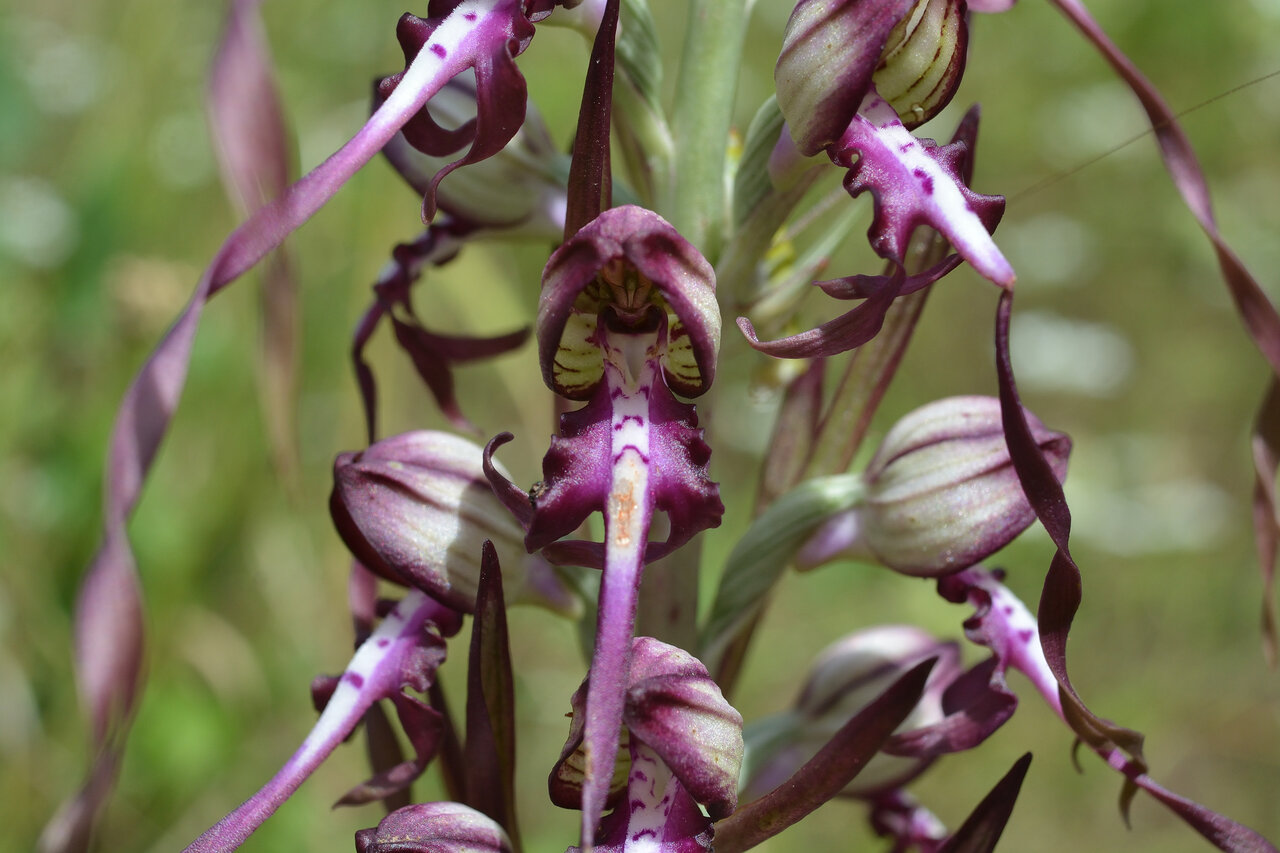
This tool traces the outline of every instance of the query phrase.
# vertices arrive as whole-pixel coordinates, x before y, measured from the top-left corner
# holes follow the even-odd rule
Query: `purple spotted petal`
[[[512,843],[499,824],[477,811],[459,803],[440,802],[413,805],[397,810],[383,819],[376,828],[360,830],[355,837],[356,853],[512,853]]]
[[[422,692],[434,681],[435,670],[445,658],[445,645],[441,635],[456,633],[461,622],[458,614],[417,591],[411,591],[393,608],[355,654],[328,699],[321,717],[295,754],[265,786],[190,844],[183,853],[224,853],[240,846],[263,822],[273,814],[349,734],[376,701],[401,695],[406,686]],[[425,731],[415,729],[418,724],[429,725],[429,717],[412,718],[411,738],[417,745],[428,746],[433,742]]]
[[[525,81],[513,60],[527,47],[535,31],[518,0],[483,5],[472,0],[431,4],[432,18],[423,20],[406,12],[398,24],[397,35],[406,59],[406,71],[386,78],[379,85],[380,96],[388,98],[402,84],[416,58],[429,51],[444,61],[453,49],[439,31],[455,20],[464,20],[486,44],[486,50],[477,52],[471,64],[475,71],[477,118],[454,130],[444,130],[431,117],[427,109],[421,109],[403,125],[406,140],[430,156],[447,156],[469,146],[466,155],[438,170],[428,184],[423,203],[423,220],[430,221],[435,215],[437,186],[446,175],[464,165],[478,162],[499,153],[518,132],[524,120],[527,91]]]
[[[834,161],[849,169],[844,185],[853,197],[871,190],[876,212],[868,234],[872,247],[880,256],[901,263],[909,237],[916,227],[926,224],[943,234],[958,253],[982,275],[1004,288],[1014,283],[1014,271],[990,237],[1004,210],[1002,197],[981,195],[965,186],[960,168],[968,153],[964,145],[955,143],[939,147],[931,140],[917,139],[907,131],[892,108],[873,92],[869,94],[831,154]]]
[[[604,375],[599,345],[594,339],[598,312],[615,296],[597,277],[608,267],[621,265],[640,274],[645,305],[655,305],[667,315],[667,337],[661,359],[667,385],[677,393],[690,398],[708,390],[714,378],[715,362],[720,340],[720,317],[715,295],[715,273],[701,254],[659,215],[632,205],[609,209],[581,229],[552,255],[544,271],[536,328],[544,382],[559,394],[577,400],[588,400]]]
[[[539,112],[530,103],[522,126],[501,152],[458,172],[440,185],[436,197],[439,210],[453,220],[473,227],[515,229],[551,240],[559,238],[563,225],[553,213],[564,208],[565,187],[555,177],[556,162],[561,156]],[[384,157],[420,198],[427,196],[436,173],[448,165],[447,155],[431,156],[414,147],[401,132],[382,151]],[[446,117],[450,124],[461,125],[474,114],[477,95],[474,75],[459,75],[431,100],[431,112]],[[373,107],[377,108],[385,97],[375,85]]]
[[[653,853],[711,853],[714,832],[711,819],[702,813],[695,799],[653,749],[642,743],[631,743],[626,800],[602,820],[593,849],[599,853],[626,853],[630,851],[649,851]],[[566,853],[581,853],[583,848],[573,845]]]

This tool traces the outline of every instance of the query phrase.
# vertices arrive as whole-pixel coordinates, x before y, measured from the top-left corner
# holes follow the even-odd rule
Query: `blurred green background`
[[[1280,839],[1280,678],[1259,653],[1259,585],[1249,526],[1249,427],[1267,372],[1238,326],[1208,245],[1166,179],[1150,139],[1114,150],[1145,127],[1131,96],[1047,2],[1025,0],[1007,15],[975,17],[969,70],[955,105],[923,131],[946,137],[962,104],[981,100],[985,112],[975,188],[1012,197],[997,238],[1020,273],[1014,355],[1027,404],[1076,441],[1068,484],[1086,596],[1069,648],[1074,682],[1095,711],[1147,733],[1153,776],[1170,787]],[[169,323],[235,219],[219,185],[203,112],[204,85],[224,5],[183,0],[8,0],[0,13],[0,579],[0,851],[27,851],[58,802],[79,784],[88,749],[70,666],[70,614],[78,580],[98,541],[102,459],[112,415],[128,380]],[[303,288],[297,488],[286,487],[273,467],[257,393],[260,329],[255,275],[213,302],[199,334],[185,397],[131,529],[146,593],[150,674],[116,794],[100,831],[101,850],[176,851],[257,788],[295,748],[313,720],[306,688],[313,674],[340,671],[350,652],[343,549],[329,527],[326,505],[332,456],[364,442],[359,407],[346,359],[347,340],[389,247],[418,233],[418,202],[381,162],[372,164],[289,243]],[[1235,88],[1280,69],[1279,0],[1132,0],[1097,4],[1101,22],[1180,110],[1230,93],[1184,117],[1214,189],[1222,229],[1275,299],[1280,295],[1280,78]],[[1074,771],[1068,733],[1016,676],[1024,708],[978,752],[944,759],[916,790],[952,826],[1025,749],[1036,756],[1001,850],[1196,851],[1210,848],[1142,795],[1127,832],[1114,807],[1120,780],[1088,754]],[[272,0],[263,12],[302,166],[315,165],[360,126],[372,77],[402,67],[393,32],[400,5]],[[912,621],[953,637],[968,611],[940,602],[930,584],[847,563],[786,580],[735,702],[749,720],[789,703],[806,660],[841,634],[875,622]],[[542,612],[513,612],[520,723],[521,807],[530,851],[562,850],[573,837],[574,816],[545,805],[543,777],[563,743],[568,696],[584,673],[571,627]],[[876,428],[936,396],[995,392],[990,350],[994,289],[963,269],[939,287]],[[528,322],[545,247],[518,246],[502,252],[471,251],[419,290],[418,305],[429,325],[496,333]],[[750,380],[759,363],[731,339],[710,430],[729,515],[707,542],[708,586],[749,511],[750,471],[766,440],[771,401]],[[459,371],[462,403],[486,434],[514,428],[518,443],[502,453],[519,482],[534,480],[552,420],[531,347],[488,365]],[[365,772],[358,748],[342,749],[243,850],[351,850],[351,832],[377,822],[377,809],[329,811],[329,805]],[[521,59],[533,96],[563,143],[575,114],[585,50],[574,34],[546,29]],[[383,433],[444,423],[385,335],[372,347],[383,390]],[[757,3],[738,104],[742,128],[766,93],[789,3]],[[858,807],[836,802],[765,848],[773,851],[884,848],[864,833]],[[1037,529],[1000,555],[1012,588],[1034,606],[1051,551]],[[685,3],[653,2],[674,69]],[[868,262],[858,234],[830,269],[840,275]],[[460,702],[461,655],[440,674]],[[440,795],[427,781],[418,798]]]

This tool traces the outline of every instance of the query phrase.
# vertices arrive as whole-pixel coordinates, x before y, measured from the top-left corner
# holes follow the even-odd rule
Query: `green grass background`
[[[1166,179],[1150,139],[1112,151],[1144,128],[1140,111],[1094,53],[1043,0],[1024,0],[1010,14],[974,18],[970,65],[956,105],[981,100],[985,114],[975,187],[1012,197],[999,238],[1020,273],[1018,312],[1066,333],[1063,343],[1018,351],[1028,405],[1077,441],[1067,486],[1077,517],[1076,554],[1084,570],[1085,601],[1069,647],[1075,684],[1097,712],[1145,732],[1155,778],[1280,839],[1280,681],[1259,654],[1259,586],[1249,530],[1249,427],[1267,372],[1239,328],[1207,244]],[[78,581],[98,541],[102,459],[112,415],[127,382],[172,318],[235,219],[220,189],[204,123],[203,90],[223,4],[167,0],[10,0],[0,11],[0,768],[0,852],[28,850],[57,803],[78,785],[88,749],[71,673],[70,614]],[[343,552],[325,512],[332,456],[364,441],[357,398],[346,360],[347,339],[389,247],[418,233],[418,204],[382,163],[373,163],[289,243],[303,287],[297,490],[286,489],[272,467],[256,385],[260,328],[254,275],[212,303],[197,341],[186,395],[131,528],[147,600],[148,680],[116,795],[101,827],[100,850],[176,851],[256,788],[292,752],[312,721],[306,685],[315,673],[340,671],[350,651]],[[1223,230],[1275,299],[1280,293],[1280,79],[1234,88],[1280,69],[1280,4],[1273,0],[1095,2],[1102,22],[1180,110],[1228,93],[1184,118],[1213,186]],[[1002,851],[1196,851],[1208,846],[1141,795],[1128,832],[1114,808],[1120,780],[1088,754],[1074,771],[1069,734],[1016,676],[1025,705],[980,751],[943,760],[916,790],[952,826],[1025,749],[1036,754]],[[398,4],[272,1],[263,10],[302,166],[315,165],[359,126],[372,77],[402,67],[393,36]],[[881,621],[913,621],[955,637],[965,611],[937,600],[930,585],[851,563],[788,579],[765,624],[736,703],[749,719],[786,705],[807,659],[840,634]],[[573,815],[545,805],[543,777],[563,742],[568,695],[584,673],[571,627],[539,611],[512,613],[520,712],[520,804],[530,851],[562,850],[573,837]],[[964,269],[940,285],[877,426],[939,395],[994,392],[990,342],[994,289]],[[498,333],[528,321],[546,249],[526,246],[469,254],[420,289],[419,306],[430,324]],[[725,483],[726,525],[706,537],[707,589],[749,510],[749,470],[766,436],[767,412],[750,385],[757,366],[727,325],[726,362],[712,416],[713,474]],[[532,348],[459,373],[462,402],[485,432],[519,432],[503,456],[521,482],[533,481],[552,421]],[[342,749],[243,850],[351,850],[351,832],[378,821],[376,808],[330,812],[329,804],[364,773],[358,748]],[[575,114],[585,50],[571,33],[545,30],[521,60],[534,98],[563,142]],[[384,391],[384,431],[444,425],[385,335],[372,348]],[[834,803],[766,847],[769,851],[876,850],[856,806]],[[738,104],[741,128],[767,91],[788,3],[758,2]],[[999,556],[1012,588],[1033,604],[1051,551],[1035,530]],[[654,2],[672,67],[678,57],[684,2]],[[857,234],[831,272],[866,268],[867,255]],[[460,702],[461,654],[440,673]],[[1052,379],[1096,375],[1092,393]],[[956,107],[925,129],[947,136]],[[440,796],[431,780],[417,787],[421,800]]]

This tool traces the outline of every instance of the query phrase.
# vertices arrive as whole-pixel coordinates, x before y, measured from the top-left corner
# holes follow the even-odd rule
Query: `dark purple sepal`
[[[516,751],[515,698],[501,569],[492,543],[487,540],[484,544],[468,664],[465,743],[466,803],[500,823],[518,848],[520,844],[516,823],[514,775]]]
[[[834,279],[814,282],[814,285],[822,289],[827,295],[840,300],[862,299],[870,298],[885,288],[893,285],[893,275],[883,275],[855,274],[850,276]],[[958,254],[952,254],[937,264],[918,274],[906,276],[899,287],[899,295],[911,294],[935,283],[957,267],[963,260]]]
[[[947,838],[938,849],[938,853],[993,853],[1011,815],[1024,778],[1031,762],[1031,753],[1025,753],[977,806],[956,832]]]
[[[992,657],[974,666],[949,685],[942,697],[942,720],[895,735],[885,743],[884,752],[891,755],[929,760],[943,755],[972,749],[983,742],[1013,716],[1018,704],[1017,696],[1007,687],[1004,667],[998,658]]]
[[[593,42],[573,143],[564,229],[564,240],[569,240],[584,226],[612,205],[611,151],[612,97],[615,68],[615,51],[620,5],[618,0],[606,0],[600,23]]]
[[[1144,789],[1222,851],[1229,853],[1277,853],[1277,848],[1254,831],[1199,804],[1167,791],[1146,775],[1147,767],[1142,754],[1143,735],[1097,716],[1082,702],[1066,671],[1066,646],[1069,630],[1082,598],[1081,572],[1069,550],[1071,516],[1061,486],[1033,436],[1020,401],[1009,353],[1009,329],[1012,306],[1012,291],[1002,292],[996,314],[996,364],[1005,431],[1013,461],[1025,493],[1057,549],[1046,576],[1038,613],[1040,640],[1047,666],[1057,683],[1061,714],[1078,738],[1127,779],[1120,803],[1125,814],[1135,786]]]
[[[891,107],[872,91],[850,123],[837,145],[829,152],[834,163],[848,169],[843,186],[854,198],[868,190],[874,199],[874,217],[867,234],[872,247],[882,258],[902,262],[911,233],[922,224],[941,232],[960,255],[982,275],[1004,288],[1014,283],[1014,271],[990,237],[1004,212],[1005,198],[975,193],[964,181],[971,155],[969,145],[961,139],[939,147],[933,140],[915,138],[904,127]]]
[[[439,713],[417,698],[401,692],[393,694],[389,698],[396,711],[397,719],[414,752],[413,759],[400,761],[378,770],[372,777],[349,790],[334,803],[334,807],[361,805],[382,800],[407,791],[414,781],[420,777],[437,753],[442,732],[442,721]],[[365,716],[366,724],[369,712]]]
[[[784,34],[783,47],[774,71],[779,106],[798,149],[808,157],[837,142],[848,126],[868,89],[892,30],[918,0],[887,0],[881,3],[864,0],[801,0],[792,12]]]
[[[923,691],[934,660],[928,660],[918,665],[900,678],[881,695],[842,727],[824,749],[797,771],[789,780],[769,794],[738,808],[736,812],[716,825],[716,850],[720,853],[734,853],[754,847],[802,819],[844,789],[870,760],[916,705]]]
[[[514,60],[528,45],[535,31],[524,12],[520,0],[506,0],[484,24],[488,31],[481,36],[487,50],[476,50],[472,64],[476,79],[477,114],[475,119],[454,130],[444,130],[430,117],[429,105],[418,111],[403,127],[405,138],[413,145],[431,156],[448,156],[470,145],[464,156],[439,170],[428,184],[423,203],[423,219],[430,222],[436,211],[436,188],[444,177],[458,167],[480,161],[501,151],[520,129],[524,119],[527,96],[526,83]],[[429,4],[427,20],[405,13],[397,27],[397,35],[408,67],[423,49],[443,51],[444,47],[428,43],[439,28],[448,23],[447,18],[463,12],[457,8],[465,4],[456,0]],[[379,85],[380,96],[387,98],[400,83],[405,71],[385,79]]]
[[[413,242],[397,245],[392,252],[392,259],[373,286],[375,300],[357,326],[352,345],[352,358],[365,410],[368,433],[371,441],[376,438],[377,388],[372,369],[364,357],[364,351],[383,318],[390,317],[397,343],[408,355],[438,406],[456,429],[477,432],[457,403],[452,365],[496,356],[522,346],[530,333],[528,328],[492,337],[451,336],[432,332],[421,323],[412,304],[411,290],[425,266],[442,266],[455,258],[465,240],[475,234],[475,225],[444,216]]]
[[[383,819],[377,827],[358,831],[355,836],[356,853],[512,853],[512,845],[502,828],[495,821],[460,803],[440,802],[413,805],[397,810]]]
[[[482,463],[484,474],[495,494],[505,507],[527,531],[533,517],[533,504],[530,494],[518,488],[495,464],[493,456],[498,448],[514,439],[512,433],[504,432],[496,435],[485,445],[482,457]]]
[[[750,320],[739,316],[737,324],[753,348],[772,356],[783,358],[816,358],[833,356],[860,346],[875,337],[883,325],[886,313],[900,293],[904,280],[902,268],[897,266],[896,271],[886,284],[852,310],[811,330],[772,341],[760,341]]]
[[[1277,636],[1277,623],[1275,599],[1276,562],[1280,547],[1280,501],[1277,497],[1276,478],[1280,465],[1280,382],[1273,378],[1255,421],[1251,443],[1255,474],[1252,504],[1255,540],[1262,580],[1262,627],[1264,652],[1270,665],[1275,667],[1280,656],[1280,640]]]

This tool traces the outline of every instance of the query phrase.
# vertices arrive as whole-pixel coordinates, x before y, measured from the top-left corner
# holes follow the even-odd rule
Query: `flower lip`
[[[596,323],[603,317],[622,332],[651,331],[650,325],[664,313],[667,318],[667,334],[659,343],[664,374],[670,389],[686,397],[698,396],[711,386],[720,339],[720,314],[715,298],[715,273],[704,257],[661,216],[631,204],[606,210],[571,237],[551,257],[544,272],[537,322],[539,353],[545,383],[557,393],[574,400],[587,400],[603,377],[603,362],[595,335]]]

